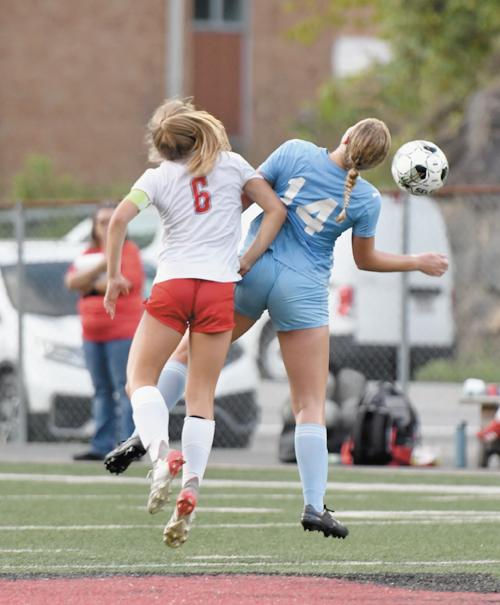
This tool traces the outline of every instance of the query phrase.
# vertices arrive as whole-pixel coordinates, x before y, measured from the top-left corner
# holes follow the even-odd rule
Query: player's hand
[[[243,276],[250,270],[253,265],[245,256],[243,253],[242,257],[239,258],[240,268],[238,272],[241,276]]]
[[[116,310],[116,302],[119,296],[122,295],[128,296],[131,282],[122,276],[108,280],[107,288],[104,300],[104,307],[107,313],[109,313],[112,319],[114,319]]]
[[[415,255],[418,262],[418,269],[425,274],[433,276],[441,276],[449,269],[449,262],[445,254],[431,252]]]

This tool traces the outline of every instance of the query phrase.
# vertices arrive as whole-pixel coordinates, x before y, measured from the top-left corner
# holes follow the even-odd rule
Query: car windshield
[[[70,262],[49,262],[45,263],[30,263],[25,265],[25,284],[23,302],[24,311],[28,313],[51,316],[77,315],[77,302],[79,297],[77,291],[68,290],[65,285],[64,276],[70,266]],[[11,303],[17,310],[18,306],[18,265],[7,265],[1,267],[1,271]]]

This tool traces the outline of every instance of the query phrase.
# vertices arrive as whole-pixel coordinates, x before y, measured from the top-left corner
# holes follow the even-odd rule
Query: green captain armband
[[[138,207],[139,213],[150,205],[150,201],[147,195],[142,190],[134,189],[124,198],[131,201]]]

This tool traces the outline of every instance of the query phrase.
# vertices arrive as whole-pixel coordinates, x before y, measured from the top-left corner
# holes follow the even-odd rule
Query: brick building
[[[69,173],[86,182],[132,182],[146,167],[144,139],[145,125],[153,110],[167,95],[169,71],[169,0],[7,0],[1,0],[0,12],[0,188],[3,193],[9,188],[12,174],[21,168],[28,153],[39,153],[51,157],[59,173]],[[308,47],[286,39],[286,32],[305,15],[287,11],[284,0],[184,0],[182,91],[184,95],[194,95],[196,104],[217,116],[225,123],[235,148],[255,164],[290,136],[287,124],[298,115],[305,101],[315,97],[317,88],[331,73],[332,29],[324,32]]]

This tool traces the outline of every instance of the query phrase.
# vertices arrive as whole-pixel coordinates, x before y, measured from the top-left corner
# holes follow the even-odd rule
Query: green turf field
[[[500,576],[500,488],[498,477],[445,475],[426,470],[419,472],[361,472],[357,469],[331,469],[326,504],[337,511],[336,516],[349,527],[350,535],[344,540],[325,539],[322,534],[304,532],[299,522],[303,503],[297,469],[293,468],[281,470],[209,469],[202,487],[194,527],[186,544],[172,551],[162,543],[163,528],[170,517],[173,503],[163,512],[153,516],[146,511],[149,483],[145,466],[131,468],[121,477],[108,475],[99,465],[54,465],[0,464],[0,569],[3,574],[47,573],[56,574],[136,572],[183,573],[278,573],[331,574],[361,572],[478,572]],[[173,484],[175,498],[181,483],[177,480]]]

